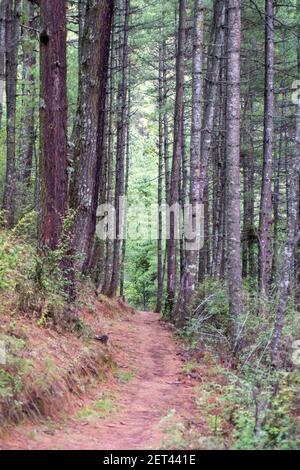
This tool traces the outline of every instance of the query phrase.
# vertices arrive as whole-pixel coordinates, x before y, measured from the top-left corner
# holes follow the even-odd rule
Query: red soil
[[[161,422],[171,410],[176,410],[176,421],[185,422],[192,419],[195,414],[192,383],[184,379],[181,373],[182,364],[179,347],[176,343],[169,326],[160,321],[159,314],[140,312],[128,319],[107,322],[106,331],[109,335],[113,355],[121,371],[132,371],[136,374],[126,383],[116,380],[106,386],[116,395],[117,411],[106,417],[80,420],[76,415],[67,418],[63,423],[59,421],[51,430],[43,425],[26,424],[18,427],[9,433],[8,437],[0,442],[0,449],[72,449],[127,450],[160,448],[165,435],[162,430]],[[85,400],[84,405],[93,405],[91,398]],[[100,391],[104,391],[102,383]]]

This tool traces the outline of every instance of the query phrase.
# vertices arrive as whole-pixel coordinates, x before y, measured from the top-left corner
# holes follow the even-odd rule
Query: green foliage
[[[28,376],[32,371],[33,365],[32,361],[23,357],[22,354],[26,347],[26,343],[24,340],[8,335],[1,335],[0,340],[4,342],[7,352],[5,365],[0,365],[0,423],[9,416],[13,419],[16,419],[21,412],[22,404],[18,398],[23,389],[24,378]]]
[[[182,449],[186,448],[186,443],[184,434],[185,432],[185,425],[177,414],[175,409],[170,409],[165,417],[161,418],[159,425],[159,429],[165,436],[163,441],[160,447],[163,449]]]
[[[36,240],[37,228],[37,214],[35,210],[32,210],[32,211],[25,213],[25,215],[19,219],[19,220],[12,230],[12,234],[16,237],[20,237],[22,240],[29,241],[34,241]]]
[[[156,177],[157,173],[156,156],[156,129],[151,128],[151,121],[147,118],[153,111],[153,105],[151,100],[147,103],[143,103],[143,114],[139,113],[132,122],[131,133],[131,142],[130,146],[131,166],[129,184],[130,188],[129,199],[129,206],[135,208],[135,211],[129,213],[127,224],[129,228],[137,222],[137,217],[136,212],[139,206],[149,207],[156,202]],[[141,222],[139,231],[134,238],[128,238],[126,248],[126,258],[125,262],[126,266],[125,291],[126,298],[129,303],[138,308],[145,309],[149,309],[154,308],[156,287],[156,269],[157,264],[156,255],[156,241],[149,238],[149,233],[143,234],[143,227]],[[143,213],[139,214],[140,219],[145,215],[143,210]]]
[[[180,334],[189,339],[194,346],[200,342],[204,342],[206,346],[209,346],[213,348],[221,342],[228,345],[227,334],[230,328],[229,305],[228,293],[223,283],[214,279],[207,279],[199,288],[196,295],[194,306],[191,313],[191,316],[186,325],[180,330]]]
[[[146,310],[154,307],[156,288],[156,246],[150,241],[138,242],[130,244],[130,253],[126,256],[130,257],[128,260],[128,276],[125,284],[127,301],[131,304],[138,308]]]
[[[196,400],[202,416],[206,417],[207,426],[213,434],[222,435],[229,426],[233,426],[232,439],[232,449],[297,449],[300,444],[299,419],[300,412],[299,373],[294,367],[291,360],[291,345],[299,336],[299,323],[295,307],[291,298],[288,305],[283,333],[283,352],[289,372],[274,372],[270,366],[269,353],[270,340],[273,329],[274,317],[278,300],[276,296],[263,301],[250,282],[244,285],[245,310],[242,319],[243,328],[241,335],[243,348],[234,361],[235,367],[218,371],[226,378],[226,384],[217,380],[201,387],[201,396]],[[180,333],[189,343],[192,348],[205,348],[227,360],[231,353],[230,339],[230,315],[226,287],[218,281],[207,279],[198,292],[193,315]],[[192,360],[183,369],[187,374],[197,366]],[[212,392],[215,399],[210,403]]]
[[[76,418],[81,420],[84,419],[93,420],[99,418],[104,418],[113,414],[118,410],[117,406],[115,403],[115,398],[116,398],[113,394],[109,394],[105,392],[91,404],[87,405],[76,413]]]
[[[247,375],[243,380],[235,378],[227,393],[225,391],[225,397],[228,401],[227,406],[232,407],[233,413],[232,418],[235,425],[235,430],[233,434],[234,441],[233,442],[232,449],[295,449],[299,448],[300,442],[300,434],[293,416],[295,410],[296,402],[299,386],[299,377],[296,378],[293,374],[283,373],[281,377],[271,374],[267,377],[264,370],[264,374],[256,374],[260,377],[254,381],[253,377],[247,380]],[[274,397],[274,387],[280,386],[278,392]]]
[[[135,371],[131,370],[125,371],[117,370],[114,374],[118,379],[120,382],[125,383],[126,383],[132,380],[135,376]]]
[[[73,214],[71,213],[65,219],[62,236],[57,250],[48,250],[46,254],[41,252],[32,242],[35,236],[36,214],[32,211],[19,220],[14,229],[9,232],[2,230],[0,234],[0,289],[7,302],[2,302],[1,307],[4,311],[7,307],[7,303],[10,303],[10,307],[19,311],[36,315],[40,326],[44,326],[50,319],[62,317],[68,301],[68,290],[72,273],[73,257],[70,251],[70,237],[69,232]]]
[[[34,264],[33,261],[34,249],[29,245],[14,236],[13,233],[9,234],[8,232],[2,231],[0,234],[0,289],[12,290],[13,291],[18,289],[21,284],[23,284],[27,277],[29,272],[33,269]]]

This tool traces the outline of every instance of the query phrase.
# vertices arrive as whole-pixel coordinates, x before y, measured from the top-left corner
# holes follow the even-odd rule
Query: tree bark
[[[227,199],[227,258],[228,280],[230,307],[230,312],[232,319],[233,328],[234,348],[238,346],[237,342],[239,338],[240,318],[244,308],[243,303],[242,278],[240,227],[240,53],[241,31],[241,0],[228,0],[228,48],[227,55],[228,59],[227,68],[227,93],[226,114],[227,120],[226,133],[226,155],[227,189],[226,195]]]
[[[87,0],[86,7],[82,45],[81,70],[81,79],[79,83],[79,88],[76,119],[74,133],[75,138],[74,149],[74,171],[70,191],[70,205],[74,211],[73,237],[74,250],[78,256],[76,268],[83,273],[89,267],[96,222],[96,214],[98,201],[100,172],[102,161],[105,115],[105,104],[111,22],[113,10],[113,1],[103,0],[96,2],[92,0]]]
[[[287,225],[285,246],[280,274],[277,314],[272,337],[271,346],[271,354],[272,362],[278,370],[281,365],[280,350],[282,333],[291,283],[291,278],[293,270],[293,257],[295,248],[299,240],[298,211],[299,188],[300,160],[300,106],[298,106],[297,116],[296,145],[293,165],[291,166],[290,171],[289,196],[289,215]]]
[[[222,64],[222,68],[220,65],[219,82],[219,91],[220,97],[219,101],[218,118],[215,124],[218,137],[216,154],[214,160],[214,205],[213,228],[213,238],[214,242],[213,257],[212,275],[219,279],[224,272],[225,256],[225,237],[226,233],[225,226],[225,213],[226,191],[226,178],[225,171],[226,167],[225,150],[225,136],[226,94],[225,58],[220,61]],[[223,44],[223,48],[221,51],[225,49],[225,44]]]
[[[96,289],[101,290],[104,279],[105,263],[105,252],[106,244],[104,239],[100,239],[95,233],[94,239],[93,250],[88,270],[95,283]],[[109,112],[107,104],[108,96],[106,97],[105,118],[105,124],[103,145],[102,152],[102,157],[99,180],[99,202],[98,200],[100,206],[106,203],[107,188],[108,162],[108,138]]]
[[[116,296],[119,285],[121,265],[121,253],[120,253],[122,234],[124,228],[123,211],[120,203],[120,199],[124,194],[125,187],[124,182],[125,148],[126,124],[126,102],[127,90],[126,75],[128,48],[128,30],[129,8],[129,0],[119,0],[120,14],[120,35],[119,54],[120,78],[118,92],[118,111],[119,115],[117,127],[117,141],[116,164],[115,199],[116,223],[116,236],[114,243],[113,267],[112,272],[111,283],[107,294],[111,297]]]
[[[78,69],[79,79],[80,81],[81,73],[82,49],[84,30],[85,14],[86,12],[87,0],[78,0]]]
[[[270,237],[272,210],[272,201],[271,196],[272,186],[272,165],[273,137],[274,131],[273,127],[274,103],[274,85],[273,81],[274,67],[273,12],[273,0],[265,0],[265,85],[264,108],[264,137],[263,160],[263,170],[260,211],[260,245],[259,268],[259,284],[260,290],[263,295],[267,295],[268,287],[270,279],[271,244]]]
[[[107,190],[107,202],[112,208],[113,202],[113,176],[114,154],[114,131],[113,127],[115,114],[115,102],[114,98],[115,94],[115,75],[116,63],[115,30],[115,20],[114,22],[111,34],[110,70],[109,79],[109,119],[108,142],[108,149]],[[106,293],[109,288],[111,280],[113,259],[113,240],[109,237],[107,237],[106,244],[106,249],[105,268],[104,279],[102,288],[102,292]]]
[[[274,162],[274,186],[273,209],[274,222],[273,239],[273,245],[272,268],[272,282],[276,282],[278,279],[279,270],[278,261],[279,235],[280,213],[281,189],[281,169],[282,165],[283,145],[283,137],[285,129],[285,122],[286,118],[285,113],[285,104],[286,102],[285,93],[283,93],[281,103],[280,129],[279,133],[278,144],[278,150]]]
[[[187,156],[186,133],[186,126],[185,107],[184,103],[183,110],[182,138],[182,155],[180,171],[179,199],[179,202],[182,213],[182,219],[183,221],[186,213],[185,208],[187,196],[188,176],[188,163]],[[180,283],[184,272],[185,258],[185,242],[184,225],[183,222],[181,226],[180,249]]]
[[[163,110],[162,108],[164,99],[163,80],[163,50],[162,45],[159,48],[159,59],[158,82],[158,91],[159,89],[158,98],[158,192],[157,196],[158,208],[158,229],[157,252],[157,294],[155,311],[159,313],[161,312],[162,305],[163,285],[163,261],[162,238],[162,214],[161,209],[163,197]]]
[[[15,220],[16,200],[16,96],[17,78],[18,56],[19,32],[20,6],[20,0],[14,0],[6,4],[6,32],[5,36],[6,50],[6,63],[5,67],[6,83],[7,141],[6,174],[3,202],[3,209],[5,213],[6,224],[9,229],[13,226]]]
[[[182,136],[183,114],[184,84],[184,56],[186,33],[186,0],[180,0],[179,5],[179,26],[176,65],[176,92],[175,105],[174,128],[174,138],[173,155],[171,177],[169,197],[168,203],[170,209],[178,205],[179,199],[179,182],[180,166],[182,150]],[[166,309],[168,313],[172,312],[175,300],[176,288],[177,256],[177,241],[176,239],[174,214],[170,213],[170,237],[168,245],[168,257],[167,280],[167,298]]]
[[[201,163],[200,172],[199,195],[199,202],[205,205],[205,210],[204,222],[205,226],[205,235],[204,245],[199,255],[199,269],[198,278],[200,282],[203,282],[207,268],[207,259],[209,255],[208,224],[208,195],[206,194],[208,190],[208,163],[211,159],[212,155],[212,145],[214,121],[216,113],[216,104],[218,92],[218,86],[220,71],[220,67],[222,55],[222,51],[224,44],[224,38],[225,6],[224,1],[217,0],[214,4],[214,17],[209,52],[208,64],[204,91],[205,101],[203,114],[201,140]]]
[[[299,223],[299,202],[300,162],[300,99],[298,95],[296,111],[296,124],[295,147],[294,154],[288,177],[289,184],[288,199],[288,205],[289,209],[288,214],[285,245],[282,264],[280,272],[280,279],[278,297],[278,305],[276,318],[271,341],[271,356],[272,362],[278,370],[281,365],[280,353],[282,333],[291,283],[291,278],[294,266],[293,262],[295,249],[300,240]],[[300,29],[298,26],[298,80],[300,80]],[[297,5],[297,10],[300,14],[300,1],[298,0]]]
[[[244,108],[242,137],[245,150],[241,152],[243,175],[243,223],[242,238],[243,242],[242,257],[243,277],[255,277],[254,258],[254,245],[256,241],[256,232],[254,224],[254,202],[255,198],[254,189],[254,157],[253,126],[252,122],[253,108],[252,97],[253,93],[252,89],[253,85],[252,84],[253,80],[251,71],[249,71],[248,83],[248,87],[244,101]],[[249,122],[247,119],[247,113],[249,113]]]
[[[0,3],[0,129],[1,129],[3,109],[3,102],[5,83],[5,46],[6,16],[6,12],[7,8],[8,0],[1,0]]]
[[[192,116],[191,139],[190,162],[190,190],[189,199],[191,215],[190,222],[193,233],[197,230],[196,223],[197,211],[197,207],[200,203],[201,191],[201,134],[202,112],[202,94],[203,52],[204,20],[204,5],[202,0],[196,0],[195,5],[193,49],[192,91]],[[197,235],[192,239],[186,240],[186,246],[184,271],[182,279],[177,303],[173,315],[179,323],[189,314],[195,290],[196,281],[198,249],[188,245],[197,241]]]
[[[57,249],[61,236],[63,223],[67,208],[68,196],[67,151],[67,86],[66,79],[67,75],[66,52],[66,0],[41,0],[40,7],[41,23],[40,46],[40,140],[41,202],[41,206],[39,238],[42,249]]]
[[[22,95],[22,113],[20,134],[19,179],[21,186],[21,208],[26,202],[27,194],[31,184],[31,177],[35,138],[34,120],[35,114],[35,83],[34,68],[36,64],[35,49],[35,40],[36,34],[34,28],[35,24],[34,19],[34,4],[25,0],[23,15],[25,15],[25,23],[23,26],[22,40],[23,58]]]
[[[128,80],[129,84],[128,93],[127,108],[126,131],[126,145],[125,168],[125,179],[124,194],[127,199],[128,193],[129,180],[130,160],[130,124],[131,102],[130,79],[130,64],[128,69]],[[125,266],[126,248],[127,246],[126,241],[126,237],[122,240],[121,255],[121,262],[120,285],[120,297],[125,301]],[[126,224],[126,220],[124,220],[124,224]]]

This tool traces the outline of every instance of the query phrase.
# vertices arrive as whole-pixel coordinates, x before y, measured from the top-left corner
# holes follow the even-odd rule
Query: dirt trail
[[[121,371],[134,371],[134,376],[126,383],[119,381],[115,387],[117,411],[104,418],[94,418],[90,420],[80,420],[74,416],[70,418],[60,426],[51,431],[45,430],[45,426],[36,426],[32,425],[20,427],[9,436],[9,441],[0,443],[0,448],[9,449],[74,449],[127,450],[160,448],[165,437],[161,428],[162,421],[172,410],[176,410],[176,419],[182,422],[194,416],[194,403],[192,397],[193,392],[192,385],[183,380],[181,374],[182,362],[180,358],[179,349],[168,326],[161,322],[158,314],[146,312],[139,312],[128,321],[121,321],[112,325],[109,335],[115,351],[114,355]]]

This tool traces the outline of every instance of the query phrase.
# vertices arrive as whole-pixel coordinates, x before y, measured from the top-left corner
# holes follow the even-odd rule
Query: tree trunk
[[[195,7],[194,33],[193,44],[193,59],[192,82],[192,116],[191,139],[190,162],[190,190],[189,199],[190,207],[189,222],[191,226],[190,228],[193,236],[186,240],[185,264],[178,299],[174,312],[174,316],[180,323],[189,312],[192,302],[195,290],[197,266],[197,260],[199,249],[193,246],[199,239],[199,229],[196,224],[197,220],[197,207],[200,203],[201,181],[201,134],[202,112],[202,88],[203,54],[204,16],[204,6],[202,0],[195,0]]]
[[[122,234],[124,228],[123,211],[120,203],[120,199],[124,194],[124,176],[125,154],[126,120],[126,101],[127,89],[126,76],[128,45],[128,30],[129,8],[129,0],[119,0],[120,14],[120,35],[119,54],[120,78],[118,92],[118,109],[119,117],[117,127],[117,142],[116,165],[115,200],[116,222],[116,235],[114,243],[113,267],[112,272],[111,283],[107,294],[111,297],[116,296],[119,285],[121,264],[121,253],[120,253]]]
[[[66,78],[67,74],[66,53],[66,0],[41,0],[40,8],[41,22],[40,47],[40,80],[41,84],[40,93],[40,161],[41,183],[41,210],[39,235],[41,247],[53,249],[57,248],[60,240],[64,218],[67,210],[68,196],[67,151],[67,87]]]
[[[114,108],[115,104],[114,95],[115,97],[115,74],[116,64],[115,49],[116,51],[115,42],[115,24],[113,24],[111,35],[110,69],[109,80],[109,110],[108,108],[109,116],[108,145],[108,153],[107,158],[108,158],[107,181],[107,202],[109,206],[113,206],[113,175],[114,153],[114,132],[113,128],[115,112]],[[106,244],[106,250],[105,267],[104,280],[102,288],[102,292],[105,293],[108,291],[110,285],[111,279],[113,259],[113,242],[110,237],[107,237]]]
[[[26,202],[26,197],[31,184],[31,177],[35,138],[34,120],[35,108],[35,83],[34,68],[36,63],[35,50],[35,40],[36,34],[34,30],[35,23],[34,20],[34,4],[27,0],[24,4],[25,23],[23,27],[22,39],[23,59],[22,95],[22,113],[20,135],[19,180],[21,184],[21,208]]]
[[[6,16],[6,12],[7,8],[8,0],[0,0],[0,129],[1,129],[3,109],[4,85],[5,87],[5,46]]]
[[[131,97],[130,86],[128,92],[127,114],[126,125],[126,147],[125,170],[125,183],[124,192],[126,199],[128,195],[129,176],[130,164],[130,124],[131,102]],[[121,257],[121,262],[120,285],[120,297],[125,301],[125,289],[124,285],[125,281],[125,267],[126,245],[126,237],[122,240]],[[130,85],[130,65],[129,67],[128,76],[128,81]],[[124,224],[126,224],[126,220],[124,220]]]
[[[164,111],[163,120],[164,144],[163,142],[164,148],[164,156],[165,178],[165,192],[166,196],[165,197],[166,203],[168,203],[169,196],[170,182],[169,154],[169,118],[168,113],[166,109],[168,100],[168,84],[167,69],[166,46],[166,41],[164,38],[162,45],[162,50],[163,72],[163,101]]]
[[[264,110],[264,138],[263,161],[263,172],[261,198],[260,213],[260,245],[259,268],[259,282],[260,290],[263,295],[267,294],[270,277],[271,246],[270,237],[272,210],[272,201],[271,197],[272,185],[272,162],[273,140],[274,90],[273,78],[274,68],[273,14],[273,0],[265,0],[265,87]]]
[[[296,142],[296,146],[293,164],[290,169],[289,198],[289,215],[287,225],[285,246],[280,274],[277,314],[271,342],[271,352],[272,362],[278,370],[281,365],[280,352],[281,340],[284,321],[288,300],[291,283],[291,278],[293,270],[293,258],[295,246],[299,243],[300,237],[298,223],[298,208],[299,188],[300,160],[299,156],[300,152],[300,106],[298,106],[297,117]]]
[[[201,143],[201,162],[200,171],[199,194],[199,202],[205,205],[206,216],[208,213],[208,196],[205,194],[208,190],[208,177],[207,173],[208,165],[212,155],[212,144],[214,120],[216,112],[216,106],[220,68],[224,38],[225,6],[224,2],[219,0],[214,3],[214,18],[211,36],[210,55],[208,59],[208,65],[204,93],[205,101],[202,124]],[[203,282],[207,265],[206,261],[209,251],[208,245],[209,241],[207,236],[205,236],[204,245],[200,253],[198,278],[200,282]],[[206,235],[208,231],[208,218],[204,217],[205,231]]]
[[[174,138],[173,155],[170,188],[168,204],[170,209],[178,205],[179,199],[179,184],[180,166],[182,151],[183,102],[184,96],[184,56],[186,33],[186,0],[180,0],[179,5],[179,26],[176,65],[176,92],[175,105],[174,128]],[[166,307],[168,313],[172,312],[175,300],[176,286],[177,258],[176,254],[177,248],[176,231],[174,214],[170,213],[169,227],[170,237],[168,245],[167,301]]]
[[[185,110],[185,104],[183,110],[182,138],[182,156],[180,172],[180,179],[179,200],[180,206],[182,213],[182,219],[184,222],[185,212],[186,214],[185,208],[187,196],[188,174],[188,164],[186,147],[186,133]],[[183,222],[181,226],[180,249],[180,283],[184,272],[185,258],[185,240],[184,225]]]
[[[243,144],[245,149],[241,154],[243,174],[243,223],[242,238],[243,242],[242,257],[243,277],[245,278],[249,276],[254,277],[255,275],[254,264],[254,257],[253,250],[256,237],[254,222],[254,202],[255,198],[254,193],[254,157],[253,126],[252,122],[253,108],[252,98],[253,92],[253,82],[252,71],[249,71],[248,78],[249,82],[246,94],[244,98],[244,113],[242,121],[244,125],[242,132]],[[249,121],[247,121],[247,113],[249,113]]]
[[[243,311],[242,273],[241,256],[240,225],[240,52],[241,30],[241,0],[228,0],[228,48],[227,55],[228,59],[227,68],[227,93],[226,114],[227,120],[226,133],[226,148],[227,196],[227,260],[230,312],[232,319],[233,326],[234,348],[237,349],[239,337],[240,317]]]
[[[16,141],[16,95],[17,77],[18,55],[19,31],[20,5],[20,0],[15,0],[7,3],[6,14],[6,32],[5,36],[6,50],[6,64],[5,68],[6,80],[7,135],[7,147],[6,170],[6,175],[3,202],[3,209],[5,213],[6,224],[9,229],[13,226],[15,218],[16,200]]]
[[[97,234],[95,234],[92,255],[90,260],[90,264],[88,270],[95,283],[96,289],[101,290],[104,281],[105,261],[105,253],[106,243],[104,239],[100,239]],[[109,113],[108,106],[106,101],[105,118],[105,128],[104,133],[103,148],[101,153],[102,157],[99,180],[99,202],[98,200],[100,206],[106,203],[107,189],[108,161],[108,143],[109,135],[108,137]],[[106,99],[107,101],[108,97],[107,95]]]
[[[289,182],[288,201],[288,208],[289,206],[286,234],[285,249],[284,249],[282,266],[280,272],[280,279],[278,297],[278,304],[277,313],[271,343],[271,354],[272,362],[278,370],[281,365],[280,350],[282,333],[291,283],[291,278],[293,271],[293,262],[295,249],[300,240],[299,223],[299,192],[300,170],[300,100],[298,95],[296,114],[296,124],[295,147],[293,159],[290,169],[288,178]],[[298,80],[300,80],[300,28],[298,28]],[[297,1],[297,10],[300,14],[300,0]]]
[[[208,69],[206,78],[205,95],[205,104],[203,116],[201,142],[201,156],[200,179],[199,190],[200,188],[200,201],[203,202],[203,196],[206,184],[208,162],[211,157],[212,147],[213,127],[216,108],[216,102],[217,98],[220,69],[220,65],[222,56],[222,50],[224,43],[224,34],[225,6],[223,1],[219,0],[215,2],[215,15],[216,21],[215,32],[212,36],[213,41],[213,45],[208,64]]]
[[[283,136],[285,128],[285,119],[286,121],[285,112],[285,93],[283,93],[281,103],[281,107],[280,128],[278,142],[278,149],[274,163],[274,187],[273,210],[274,221],[273,240],[273,245],[272,268],[272,282],[276,282],[279,273],[278,264],[279,232],[280,217],[281,187],[281,170],[282,164],[281,164],[283,152]]]
[[[167,110],[168,100],[168,87],[167,64],[167,56],[166,39],[163,39],[162,46],[163,75],[162,79],[163,81],[163,105],[164,109],[163,118],[163,159],[165,178],[165,203],[168,204],[169,195],[170,187],[170,176],[169,153],[169,115]],[[163,266],[162,281],[162,285],[164,285],[167,263],[167,255],[169,252],[169,240],[166,236],[165,247],[165,252]]]
[[[111,23],[113,8],[113,2],[108,0],[102,0],[98,2],[87,0],[82,44],[81,73],[81,79],[79,83],[79,88],[76,119],[74,133],[75,138],[74,149],[74,172],[70,190],[70,203],[74,213],[73,231],[74,235],[73,241],[75,253],[79,256],[75,267],[83,273],[89,267],[96,222],[96,214],[98,201],[100,172],[102,161],[103,144],[105,121],[105,102]]]
[[[226,103],[225,96],[226,92],[225,65],[225,61],[223,58],[223,65],[219,72],[220,81],[219,88],[220,98],[219,103],[218,118],[215,124],[218,137],[216,155],[214,161],[214,182],[214,209],[213,232],[214,247],[213,254],[213,258],[212,275],[219,279],[224,271],[224,256],[225,252],[224,248],[225,244],[225,212],[226,190],[225,161],[225,131],[225,119]]]
[[[228,34],[226,34],[224,38],[224,50],[221,62],[220,81],[220,110],[219,133],[220,159],[222,163],[221,170],[221,178],[222,196],[221,209],[222,219],[220,243],[221,250],[219,255],[220,259],[219,272],[221,278],[226,277],[227,261],[227,173],[226,169],[227,165],[226,154],[226,139],[227,117],[227,70],[228,40]],[[228,21],[227,2],[225,2],[226,8],[225,23],[227,29],[228,27]]]
[[[297,312],[300,313],[300,241],[299,239],[297,245],[296,249],[295,266],[295,301],[297,309]],[[300,231],[300,203],[299,201],[298,208],[298,231]],[[299,180],[299,188],[300,186],[300,178]]]
[[[82,47],[83,41],[84,27],[86,8],[87,4],[87,0],[78,0],[78,68],[79,80],[81,76],[82,55]]]
[[[155,311],[159,313],[161,312],[162,305],[163,285],[163,261],[162,238],[162,213],[160,209],[162,205],[163,167],[163,110],[162,108],[164,99],[163,92],[164,92],[163,87],[163,54],[162,45],[159,48],[159,60],[158,83],[158,87],[159,91],[158,96],[158,109],[159,113],[158,120],[158,169],[158,200],[157,198],[158,206],[158,229],[157,252],[157,292],[156,307]]]

